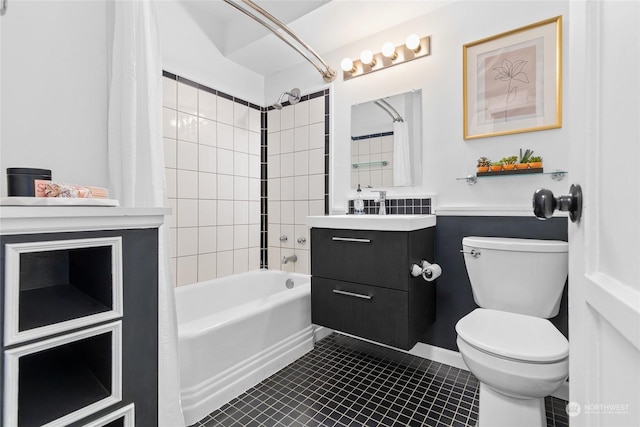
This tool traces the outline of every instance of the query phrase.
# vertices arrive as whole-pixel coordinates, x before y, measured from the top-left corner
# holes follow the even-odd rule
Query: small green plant
[[[533,150],[528,149],[523,153],[521,148],[520,150],[519,163],[528,163],[533,153]]]
[[[510,157],[505,157],[500,160],[503,164],[515,164],[517,161],[518,157],[516,156],[508,156]]]
[[[503,166],[503,162],[502,161],[498,161],[497,162],[493,162],[492,161],[491,166]]]
[[[487,167],[491,165],[491,160],[486,157],[482,156],[477,161],[477,167]]]
[[[543,158],[539,156],[531,156],[529,160],[530,163],[541,162],[543,161]]]

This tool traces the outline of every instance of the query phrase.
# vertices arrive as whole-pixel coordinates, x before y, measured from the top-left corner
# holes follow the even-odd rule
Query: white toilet
[[[568,243],[560,241],[488,237],[464,237],[462,241],[465,262],[475,301],[480,307],[459,320],[456,326],[458,348],[467,366],[480,382],[478,427],[546,426],[544,398],[557,390],[568,377],[569,341],[546,319],[557,316],[568,269]]]

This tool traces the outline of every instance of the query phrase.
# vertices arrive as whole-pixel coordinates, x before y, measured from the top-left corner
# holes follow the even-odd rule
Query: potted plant
[[[517,161],[518,157],[516,156],[510,156],[502,159],[500,160],[503,164],[503,169],[506,170],[513,170],[515,169],[515,165]]]
[[[491,165],[491,160],[486,157],[483,156],[478,159],[477,164],[477,171],[480,172],[488,172],[489,168]]]
[[[531,156],[529,160],[529,167],[533,169],[536,168],[542,168],[543,166],[543,158],[539,156]]]
[[[519,169],[527,169],[529,166],[529,162],[531,157],[533,153],[533,151],[528,149],[523,153],[521,148],[520,150],[519,163],[516,164],[516,168]]]
[[[503,165],[502,161],[497,161],[499,162],[492,162],[490,168],[490,170],[494,172],[497,171],[501,171],[503,167]]]

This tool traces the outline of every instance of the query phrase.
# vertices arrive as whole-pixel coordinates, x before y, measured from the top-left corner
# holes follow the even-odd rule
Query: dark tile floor
[[[466,371],[337,334],[333,334],[316,344],[315,349],[196,423],[193,427],[306,426],[338,427],[355,426],[403,426],[455,427],[474,426],[478,415],[478,380]],[[545,400],[548,427],[568,427],[565,401],[550,397]]]

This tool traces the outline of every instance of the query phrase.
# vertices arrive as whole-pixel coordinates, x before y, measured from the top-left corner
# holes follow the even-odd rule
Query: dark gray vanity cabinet
[[[410,231],[387,231],[311,228],[311,271],[312,323],[403,349],[411,349],[435,320],[435,282],[426,282],[422,277],[414,278],[410,273],[410,266],[422,260],[434,261],[434,227]]]

